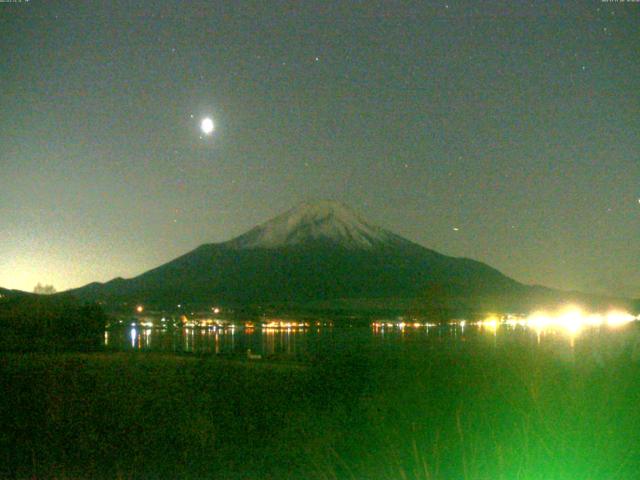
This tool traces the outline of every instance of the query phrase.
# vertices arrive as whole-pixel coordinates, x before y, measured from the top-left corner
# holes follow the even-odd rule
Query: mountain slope
[[[461,310],[525,308],[534,299],[555,298],[552,290],[524,286],[483,263],[468,259],[449,257],[423,247],[367,222],[342,204],[325,201],[312,204],[305,203],[227,242],[203,245],[188,253],[132,279],[115,279],[104,284],[94,283],[73,291],[75,295],[91,300],[109,302],[140,302],[168,308],[180,304],[211,305],[215,304],[248,305],[278,304],[303,306],[313,304],[329,305],[333,302],[358,301],[360,305],[404,305],[419,310],[447,309]]]
[[[14,290],[2,288],[0,288],[0,300],[3,299],[8,299],[18,297],[31,297],[36,295],[32,293],[19,290]]]

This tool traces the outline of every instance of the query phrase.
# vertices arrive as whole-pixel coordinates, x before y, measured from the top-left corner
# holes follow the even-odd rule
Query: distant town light
[[[499,318],[494,315],[490,315],[489,317],[479,323],[480,326],[487,329],[492,332],[495,333],[497,329],[499,322]]]
[[[144,307],[142,305],[138,305],[136,308],[136,310],[138,313],[142,313],[144,311]]]

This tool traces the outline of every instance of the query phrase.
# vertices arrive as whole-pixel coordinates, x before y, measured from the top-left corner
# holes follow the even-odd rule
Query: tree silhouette
[[[56,289],[51,285],[42,285],[39,281],[38,283],[34,288],[33,292],[36,294],[47,295],[55,294],[56,293]]]

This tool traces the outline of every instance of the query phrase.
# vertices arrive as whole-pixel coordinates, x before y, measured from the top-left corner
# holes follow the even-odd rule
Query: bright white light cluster
[[[612,328],[620,327],[639,319],[626,311],[614,310],[604,313],[589,313],[576,306],[568,306],[560,310],[552,313],[541,311],[535,312],[526,317],[517,317],[509,316],[501,321],[494,315],[476,323],[480,326],[494,331],[500,323],[511,327],[520,326],[531,328],[539,332],[549,330],[561,329],[570,334],[576,334],[585,328],[606,326]]]
[[[214,123],[212,119],[207,117],[202,120],[201,124],[201,128],[202,132],[206,135],[209,135],[214,131],[215,127]]]

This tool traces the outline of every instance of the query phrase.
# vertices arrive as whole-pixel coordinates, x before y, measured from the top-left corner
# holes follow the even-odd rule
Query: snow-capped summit
[[[349,248],[371,248],[376,245],[391,241],[396,237],[381,228],[369,224],[363,218],[346,206],[336,201],[325,200],[311,203],[305,202],[282,214],[256,227],[230,242],[231,246],[241,249],[262,248],[275,248],[300,244],[312,241],[326,241]]]

